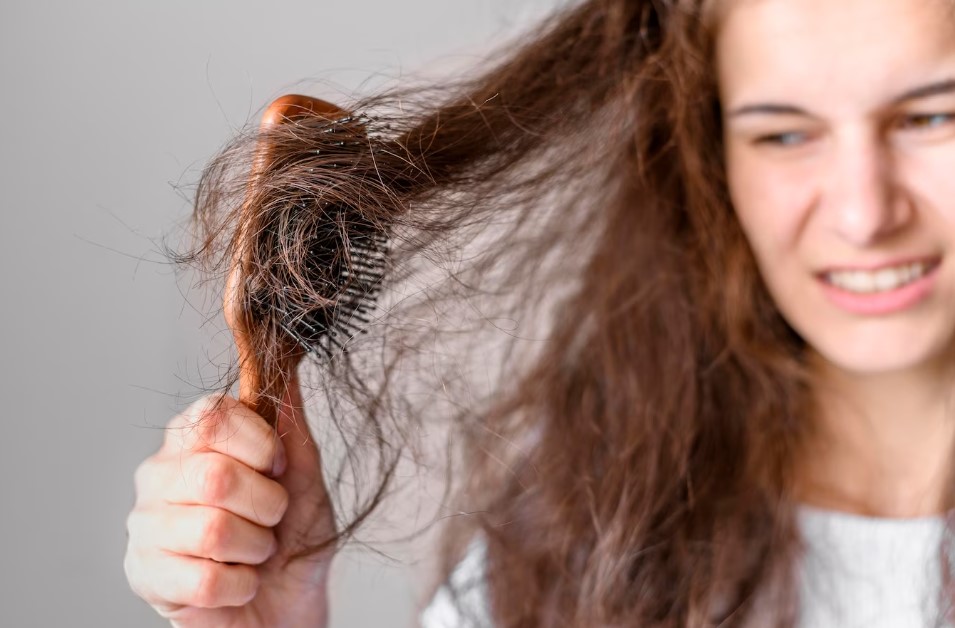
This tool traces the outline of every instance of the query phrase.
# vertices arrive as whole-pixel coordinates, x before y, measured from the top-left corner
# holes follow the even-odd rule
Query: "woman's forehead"
[[[872,30],[873,26],[904,27],[909,25],[941,33],[955,25],[955,0],[702,0],[703,23],[718,37],[724,36],[728,22],[743,22],[755,27],[754,21],[758,21],[760,28],[748,30],[768,33],[767,26],[777,33],[786,33],[798,29],[810,34],[826,27],[838,29],[843,36],[862,30]]]
[[[737,9],[743,9],[775,4],[786,8],[805,9],[813,10],[830,6],[837,8],[849,4],[839,0],[701,0],[701,12],[707,19],[708,24],[718,28],[727,15]],[[900,4],[917,9],[924,8],[932,11],[947,12],[951,17],[955,17],[955,0],[902,0]],[[870,0],[865,4],[873,5],[884,4],[884,0]]]
[[[880,90],[892,91],[914,81],[934,79],[939,72],[955,72],[955,14],[952,0],[718,0],[719,19],[715,26],[717,59],[721,94],[731,99],[744,99],[750,96],[783,98],[804,94],[808,97],[849,96],[856,102],[881,98]]]

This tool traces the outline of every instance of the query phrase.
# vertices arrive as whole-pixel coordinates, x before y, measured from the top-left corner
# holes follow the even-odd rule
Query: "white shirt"
[[[806,553],[799,568],[801,614],[798,626],[802,628],[928,628],[936,626],[940,580],[939,546],[944,528],[942,516],[907,519],[882,519],[823,510],[802,506],[798,513],[798,522],[806,544]],[[485,548],[483,541],[475,540],[451,577],[457,586],[464,585],[468,592],[461,601],[467,615],[462,614],[453,603],[446,587],[441,587],[421,617],[422,628],[462,628],[493,627],[487,618],[486,591],[482,579]]]

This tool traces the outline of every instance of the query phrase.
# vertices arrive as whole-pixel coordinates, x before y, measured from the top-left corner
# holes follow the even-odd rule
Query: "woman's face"
[[[955,338],[955,7],[953,0],[732,0],[721,18],[717,41],[718,71],[725,132],[726,165],[732,201],[770,292],[787,321],[824,359],[854,372],[882,372],[938,363]]]

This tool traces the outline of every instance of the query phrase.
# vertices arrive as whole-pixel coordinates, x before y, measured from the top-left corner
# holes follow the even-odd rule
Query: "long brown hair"
[[[690,626],[742,624],[769,608],[759,625],[791,625],[797,612],[793,568],[800,549],[793,496],[794,462],[804,438],[808,390],[801,339],[784,323],[762,283],[728,198],[722,155],[720,113],[713,63],[713,31],[706,0],[590,0],[555,13],[532,40],[509,52],[478,77],[433,88],[395,90],[341,105],[364,116],[363,139],[347,144],[349,168],[321,161],[324,128],[295,125],[238,137],[207,166],[198,188],[195,217],[197,244],[178,259],[224,274],[240,233],[279,233],[256,249],[252,268],[287,267],[283,280],[255,279],[283,296],[294,316],[305,316],[321,302],[307,281],[310,225],[321,217],[303,214],[300,198],[333,193],[387,226],[392,238],[384,294],[373,321],[341,351],[316,362],[324,392],[323,421],[345,444],[333,489],[365,479],[348,506],[339,505],[341,543],[386,499],[399,459],[418,444],[421,430],[440,418],[453,426],[454,512],[444,548],[444,574],[449,573],[476,531],[487,541],[486,580],[494,626]],[[255,345],[276,380],[281,380],[282,321],[266,312],[256,325]],[[255,181],[256,229],[238,228],[250,161],[263,140],[276,157]]]

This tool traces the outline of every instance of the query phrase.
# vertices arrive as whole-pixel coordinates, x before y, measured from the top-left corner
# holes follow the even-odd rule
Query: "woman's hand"
[[[333,550],[289,562],[287,557],[305,545],[316,545],[333,534],[334,519],[322,476],[319,452],[308,431],[297,381],[293,379],[278,412],[278,438],[263,418],[232,397],[225,397],[215,410],[216,396],[206,397],[169,422],[166,439],[158,452],[141,463],[135,475],[136,503],[127,520],[128,544],[124,567],[132,589],[175,626],[185,628],[283,628],[321,628],[327,624],[326,586]]]

